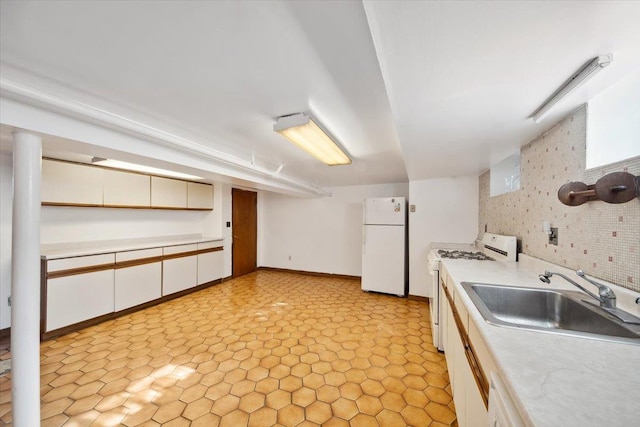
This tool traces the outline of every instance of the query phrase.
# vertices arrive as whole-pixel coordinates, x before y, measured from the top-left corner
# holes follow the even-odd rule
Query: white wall
[[[41,244],[55,243],[106,240],[138,238],[192,234],[213,234],[212,226],[206,228],[209,233],[205,233],[205,223],[211,222],[210,217],[214,216],[213,212],[156,210],[108,208],[57,207],[44,206],[41,212]]]
[[[262,266],[306,271],[361,276],[362,212],[363,199],[370,197],[401,196],[408,197],[408,184],[394,184],[335,187],[326,189],[332,193],[331,197],[309,199],[299,198],[268,192],[259,192],[258,203],[258,265]]]
[[[12,235],[12,153],[2,150],[0,153],[0,330],[10,326],[11,318],[11,311],[8,305],[7,300],[11,292],[11,259]],[[3,140],[2,145],[6,144]]]
[[[586,168],[590,169],[631,158],[640,155],[640,70],[636,70],[620,80],[596,96],[588,102],[587,119],[587,143]]]
[[[427,265],[427,254],[431,242],[463,243],[472,243],[478,235],[478,219],[479,184],[478,177],[456,177],[413,181],[409,182],[409,203],[416,206],[416,212],[409,213],[410,271],[410,294],[420,296],[430,296],[429,284],[431,279]]]
[[[213,235],[221,236],[225,239],[224,246],[224,277],[230,277],[232,274],[232,242],[233,236],[231,227],[227,228],[226,225],[227,222],[231,223],[232,219],[232,209],[231,186],[227,184],[215,184],[214,203],[214,211],[218,216],[221,216],[214,221],[221,229],[215,231]]]

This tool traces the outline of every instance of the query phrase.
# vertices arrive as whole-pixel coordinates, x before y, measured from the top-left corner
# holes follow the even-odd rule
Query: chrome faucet
[[[560,273],[547,271],[543,274],[538,275],[540,280],[546,283],[550,283],[550,277],[556,275],[561,277],[573,285],[577,287],[600,302],[600,306],[604,308],[614,309],[616,306],[616,296],[612,289],[607,286],[588,278],[582,270],[577,270],[576,274],[598,288],[599,292],[599,296],[593,293],[568,277]]]

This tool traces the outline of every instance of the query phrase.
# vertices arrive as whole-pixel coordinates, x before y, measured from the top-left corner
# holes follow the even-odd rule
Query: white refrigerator
[[[408,270],[406,254],[407,235],[406,230],[406,201],[404,197],[389,197],[385,198],[370,198],[364,200],[362,258],[362,290],[371,291],[402,296],[406,296],[408,289]]]

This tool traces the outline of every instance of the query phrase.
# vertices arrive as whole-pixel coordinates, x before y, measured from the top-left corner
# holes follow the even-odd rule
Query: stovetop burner
[[[488,256],[482,252],[476,252],[456,250],[438,250],[438,255],[442,258],[459,259],[474,260],[478,260],[483,261],[485,260],[494,261],[494,258]]]

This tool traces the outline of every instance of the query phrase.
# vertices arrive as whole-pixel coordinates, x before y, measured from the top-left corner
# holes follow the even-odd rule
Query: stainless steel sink
[[[462,282],[462,285],[481,314],[488,323],[500,326],[510,327],[610,341],[640,345],[640,325],[625,323],[602,308],[589,302],[589,297],[582,293],[575,291],[520,287]]]

